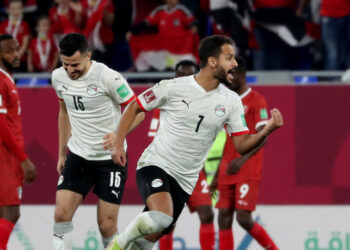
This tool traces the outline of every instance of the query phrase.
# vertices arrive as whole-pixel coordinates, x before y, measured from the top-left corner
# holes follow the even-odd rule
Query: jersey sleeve
[[[227,127],[227,132],[232,136],[236,136],[249,133],[249,130],[246,123],[244,115],[244,111],[242,103],[240,99],[239,98],[235,98],[233,102],[232,101],[233,104],[231,112],[229,117],[226,123]]]
[[[0,114],[7,114],[7,109],[5,104],[6,94],[7,89],[5,84],[0,84]]]
[[[160,17],[160,10],[157,8],[151,12],[146,18],[145,20],[150,26],[154,26],[158,25]]]
[[[110,69],[108,69],[105,73],[103,77],[103,83],[106,88],[107,91],[114,101],[118,104],[122,106],[125,106],[132,101],[135,97],[133,90],[132,90],[127,82],[123,77],[122,75],[115,71]]]
[[[152,138],[153,139],[157,132],[159,127],[160,110],[158,109],[154,109],[153,111],[153,115],[151,120],[150,127],[148,132],[148,136]]]
[[[169,86],[168,81],[162,81],[157,84],[151,88],[148,89],[141,94],[136,98],[136,100],[141,109],[145,112],[152,110],[156,108],[159,108],[165,104],[166,104],[168,98]]]
[[[258,127],[266,125],[268,120],[267,106],[265,98],[264,98],[261,96],[257,101],[256,103],[254,115],[254,124],[256,130]]]
[[[59,90],[58,89],[59,83],[57,79],[57,71],[55,71],[57,70],[53,71],[51,78],[52,85],[59,99],[59,100],[63,100],[62,92]]]

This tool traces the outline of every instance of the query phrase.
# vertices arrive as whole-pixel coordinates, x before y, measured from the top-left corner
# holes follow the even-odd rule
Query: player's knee
[[[166,214],[162,212],[156,211],[151,211],[148,213],[150,218],[151,218],[154,223],[155,227],[155,232],[160,232],[162,231],[170,226],[173,220],[173,217]]]
[[[232,212],[228,210],[220,210],[219,212],[218,221],[220,230],[224,230],[228,229],[232,227],[233,219],[233,212]]]
[[[251,213],[247,211],[238,211],[237,214],[237,221],[241,227],[248,231],[251,229],[254,224],[254,222],[251,216]]]
[[[72,216],[67,209],[59,207],[56,207],[55,211],[55,215],[54,216],[55,222],[68,222],[72,220]]]
[[[100,232],[103,237],[108,237],[116,233],[117,231],[116,221],[111,219],[107,219],[109,218],[105,219],[100,219],[98,220],[98,224]]]
[[[202,211],[198,211],[199,216],[201,223],[201,224],[205,224],[212,223],[214,219],[214,214],[210,206],[206,207],[202,209],[200,210]]]

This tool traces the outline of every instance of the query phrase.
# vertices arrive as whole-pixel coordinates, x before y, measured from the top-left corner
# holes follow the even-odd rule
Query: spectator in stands
[[[113,24],[115,19],[115,11],[113,2],[110,0],[82,0],[82,4],[84,25],[84,34],[88,37],[89,43],[93,52],[93,58],[98,61],[106,63],[110,61],[111,53],[107,51],[111,50],[112,45],[114,41],[114,33],[112,29]]]
[[[27,59],[28,72],[51,72],[57,67],[59,58],[57,48],[52,38],[49,33],[50,23],[50,19],[46,16],[42,16],[38,18],[36,28],[37,36],[31,40],[30,45],[28,50]]]
[[[26,0],[21,2],[23,2],[23,9],[24,19],[28,24],[30,28],[34,28],[35,27],[35,23],[38,7],[38,5],[37,0]],[[4,0],[5,6],[8,7],[10,0]]]
[[[253,16],[255,23],[254,33],[259,45],[259,50],[254,51],[254,69],[259,70],[271,70],[294,69],[309,69],[311,66],[311,55],[306,45],[310,44],[313,40],[310,36],[306,36],[306,29],[305,22],[302,16],[304,9],[307,5],[307,0],[254,0]],[[304,63],[307,59],[308,63]]]
[[[19,42],[20,46],[20,50],[19,52],[21,60],[21,64],[18,71],[26,71],[26,54],[28,47],[30,39],[30,31],[29,27],[27,23],[23,18],[23,4],[21,0],[10,0],[9,5],[7,10],[8,14],[8,19],[0,24],[0,33],[3,34],[7,33],[12,35]]]
[[[350,0],[322,0],[321,5],[321,9],[320,14],[322,17],[321,21],[322,29],[322,40],[324,44],[325,50],[325,69],[330,70],[338,70],[348,68],[350,68]]]
[[[143,71],[151,68],[159,70],[173,69],[178,61],[186,59],[196,60],[195,57],[196,49],[199,41],[197,33],[198,33],[198,29],[195,18],[189,10],[178,2],[180,0],[165,0],[166,4],[160,6],[155,9],[146,17],[145,21],[133,27],[131,31],[126,33],[126,38],[130,43],[130,45],[137,70]],[[156,36],[147,39],[147,37],[142,37],[142,40],[135,38],[134,40],[130,40],[133,33],[134,34],[139,34],[145,31],[149,31],[153,28],[156,28]],[[151,52],[151,54],[143,53],[140,52]],[[166,51],[164,53],[159,51]],[[140,59],[140,54],[142,58]]]
[[[82,24],[82,20],[83,16],[82,13],[83,11],[81,3],[70,0],[55,0],[55,5],[49,9],[49,16],[51,24],[51,28],[50,32],[52,33],[57,45],[58,41],[62,38],[64,34],[80,31],[80,27]]]

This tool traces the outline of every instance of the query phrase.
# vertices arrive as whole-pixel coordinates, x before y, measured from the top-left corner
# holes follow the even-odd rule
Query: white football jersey
[[[59,98],[65,102],[67,109],[71,126],[71,136],[68,142],[68,147],[70,151],[88,160],[102,160],[111,159],[111,152],[104,150],[102,145],[104,136],[108,133],[115,132],[118,126],[121,116],[121,105],[126,105],[134,98],[134,94],[127,82],[121,74],[109,68],[104,64],[93,61],[87,73],[76,80],[71,80],[63,67],[56,69],[52,74],[52,84]]]
[[[141,108],[146,112],[158,107],[161,110],[160,115],[160,124],[159,129],[152,143],[146,148],[138,162],[138,169],[152,164],[161,168],[177,180],[179,184],[187,193],[191,194],[198,178],[199,173],[203,167],[207,154],[215,139],[217,134],[221,131],[226,123],[228,132],[233,135],[237,135],[249,132],[244,119],[244,113],[242,103],[240,97],[235,93],[222,85],[211,91],[207,92],[195,81],[194,76],[189,76],[162,81],[138,96],[136,100]]]

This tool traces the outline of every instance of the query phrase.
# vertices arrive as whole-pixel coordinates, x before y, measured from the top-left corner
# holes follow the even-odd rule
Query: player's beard
[[[17,64],[17,67],[15,63],[15,66],[14,67],[14,63],[11,63],[4,59],[2,59],[2,61],[5,67],[9,72],[13,72],[18,68],[20,63]]]
[[[228,76],[228,74],[229,72],[232,73],[233,75],[234,69],[230,69],[228,73],[227,71],[226,73],[225,69],[222,66],[218,65],[217,67],[217,71],[215,75],[215,79],[216,77],[219,81],[219,82],[224,84],[228,87],[230,87],[232,83],[229,82],[227,78]]]

